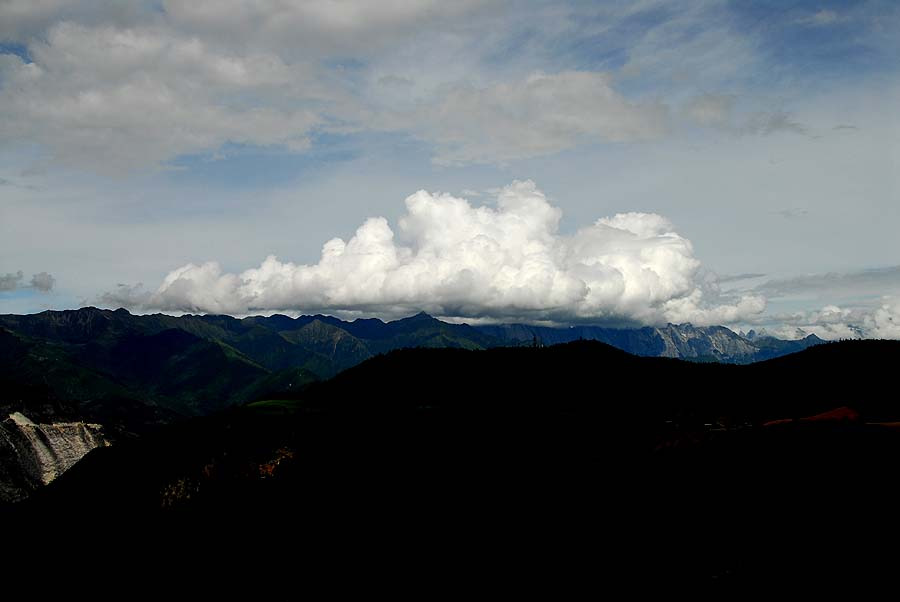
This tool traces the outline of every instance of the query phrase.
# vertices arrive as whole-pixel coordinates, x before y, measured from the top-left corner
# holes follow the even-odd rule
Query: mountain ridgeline
[[[100,442],[131,438],[187,417],[208,415],[233,406],[267,398],[298,399],[311,383],[330,378],[369,359],[397,349],[421,347],[478,350],[503,347],[540,347],[586,339],[602,341],[634,354],[737,363],[745,363],[799,350],[820,342],[813,337],[797,342],[758,337],[751,340],[722,327],[698,328],[688,325],[623,330],[595,327],[552,328],[523,325],[473,326],[447,323],[422,313],[387,323],[377,319],[359,319],[349,322],[321,315],[292,318],[280,315],[239,319],[222,315],[133,315],[123,309],[114,311],[86,308],[79,310],[0,316],[0,420],[6,420],[7,433],[1,478],[0,501],[22,499],[38,484],[63,471]],[[91,424],[97,436],[71,439],[46,433],[81,432]]]
[[[277,396],[293,396],[311,382],[326,379],[379,354],[407,347],[482,349],[509,346],[544,346],[584,339],[601,341],[636,355],[734,363],[748,363],[791,353],[822,342],[813,336],[797,341],[784,341],[769,337],[745,338],[724,327],[694,327],[690,325],[671,325],[661,328],[617,329],[587,326],[553,328],[524,325],[473,326],[443,322],[423,313],[387,323],[377,319],[346,321],[321,315],[292,318],[280,315],[239,319],[223,315],[133,315],[123,309],[114,311],[89,308],[67,311],[47,311],[34,315],[0,315],[0,411],[5,416],[18,411],[33,420],[44,422],[83,420],[105,424],[112,435],[138,432],[181,416],[204,415],[240,403]]]

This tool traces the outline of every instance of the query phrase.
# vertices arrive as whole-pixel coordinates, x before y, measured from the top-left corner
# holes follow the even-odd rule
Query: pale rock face
[[[658,354],[663,357],[684,358],[694,358],[706,356],[736,360],[751,357],[760,350],[724,327],[716,327],[696,328],[689,325],[670,325],[663,328],[655,328],[663,343],[665,349]]]
[[[79,422],[36,424],[20,412],[15,412],[0,423],[0,501],[16,501],[25,497],[33,490],[49,483],[70,468],[93,448],[109,445],[103,434],[101,425]]]

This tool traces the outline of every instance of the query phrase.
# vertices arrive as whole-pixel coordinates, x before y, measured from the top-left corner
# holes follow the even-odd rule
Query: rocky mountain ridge
[[[51,482],[66,471],[93,449],[108,445],[101,425],[81,422],[35,423],[20,412],[12,412],[6,420],[0,421],[0,501],[15,501],[27,497],[32,491]]]
[[[768,337],[749,338],[722,326],[697,327],[690,324],[668,324],[662,327],[616,328],[592,326],[546,327],[521,324],[481,325],[477,329],[496,338],[515,344],[551,345],[581,340],[597,340],[636,355],[648,357],[667,357],[694,360],[744,364],[764,360],[799,351],[826,342],[814,335],[798,340],[784,340]]]

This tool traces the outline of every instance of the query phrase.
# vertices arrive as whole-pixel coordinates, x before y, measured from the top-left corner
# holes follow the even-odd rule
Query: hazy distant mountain
[[[636,355],[655,357],[667,357],[706,361],[717,361],[733,363],[750,363],[796,352],[825,341],[813,335],[794,341],[779,340],[773,337],[752,338],[744,337],[725,327],[695,327],[689,324],[678,325],[670,324],[664,327],[647,327],[631,329],[618,329],[590,326],[575,326],[567,328],[557,328],[512,324],[511,325],[479,326],[478,330],[508,343],[550,345],[575,341],[580,339],[600,341]]]

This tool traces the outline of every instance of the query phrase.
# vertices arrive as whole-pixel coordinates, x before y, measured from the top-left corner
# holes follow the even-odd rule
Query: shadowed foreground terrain
[[[73,468],[11,513],[13,521],[52,516],[57,523],[103,524],[115,516],[173,525],[206,523],[231,532],[238,525],[254,524],[255,536],[299,537],[297,545],[366,539],[414,537],[424,551],[452,540],[472,554],[545,554],[549,551],[575,556],[606,576],[737,583],[783,579],[888,578],[895,558],[892,551],[869,543],[889,536],[897,511],[894,482],[900,450],[900,409],[894,395],[880,392],[900,355],[900,342],[862,341],[819,346],[797,354],[747,366],[690,363],[672,359],[635,357],[598,342],[578,342],[546,348],[402,350],[375,357],[326,381],[313,384],[295,398],[260,402],[162,428],[143,438],[92,451]]]

